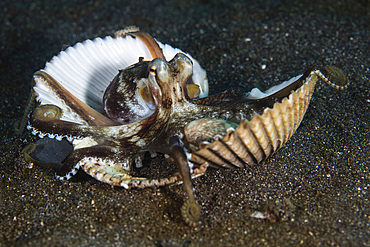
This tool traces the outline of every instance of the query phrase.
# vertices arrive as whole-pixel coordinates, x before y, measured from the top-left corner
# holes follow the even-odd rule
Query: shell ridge
[[[278,139],[277,129],[275,125],[275,123],[272,117],[271,112],[275,107],[276,102],[271,110],[271,108],[266,108],[263,114],[264,115],[261,115],[260,119],[264,127],[264,129],[272,149],[271,153],[275,152],[277,149],[279,144],[278,143],[279,137]]]
[[[214,141],[207,147],[207,148],[211,150],[211,152],[212,152],[223,160],[227,165],[227,167],[239,168],[244,166],[243,163],[245,162],[240,162],[239,158],[235,155],[235,153],[221,140],[223,139],[218,139],[220,140]]]
[[[225,168],[232,168],[235,166],[227,160],[221,155],[216,151],[212,148],[214,148],[218,146],[220,142],[218,141],[214,141],[205,148],[204,150],[207,150],[208,154],[208,156],[210,159],[212,161],[217,164],[217,166]]]
[[[291,136],[293,135],[298,128],[302,120],[302,119],[300,115],[301,110],[300,109],[301,104],[299,92],[295,92],[296,96],[296,101],[294,105],[293,112],[293,113],[295,116],[295,121],[294,126],[295,126],[291,134]]]
[[[300,106],[300,117],[301,121],[300,122],[302,121],[307,110],[309,105],[310,100],[314,91],[315,85],[316,83],[306,83],[302,86],[302,90],[299,91],[301,105]]]
[[[240,159],[246,164],[250,166],[251,166],[257,162],[254,157],[248,149],[241,140],[236,131],[231,131],[224,139],[224,140],[239,158]]]
[[[247,120],[243,120],[240,124],[239,126],[236,130],[240,139],[243,143],[248,149],[256,161],[256,163],[260,163],[263,158],[264,154],[262,150],[260,148],[257,141],[255,136],[251,130],[250,126],[251,122]]]
[[[225,168],[224,162],[217,156],[212,153],[208,148],[204,148],[194,153],[192,154],[194,154],[192,158],[195,156],[196,156],[201,159],[201,163],[205,163],[208,164],[213,167],[218,168]],[[232,167],[228,167],[226,168],[230,168]],[[194,161],[192,160],[191,160],[192,162]]]
[[[236,167],[240,168],[244,168],[245,167],[245,163],[243,159],[239,157],[239,155],[234,151],[233,147],[228,144],[230,143],[228,143],[224,140],[225,138],[219,140],[220,142],[228,151],[228,152],[233,156],[228,159],[230,163],[231,163]],[[233,132],[235,132],[234,130]]]
[[[276,131],[278,136],[277,146],[275,151],[278,149],[285,143],[287,135],[286,136],[286,131],[284,123],[282,116],[282,105],[280,102],[276,102],[278,103],[275,103],[273,108],[270,110],[270,114],[273,120]]]
[[[291,104],[288,98],[284,98],[281,105],[282,106],[281,110],[283,123],[284,123],[285,134],[286,140],[285,138],[284,143],[290,138],[291,134],[291,128],[292,130],[291,121],[289,120],[291,109]]]
[[[259,145],[259,147],[262,151],[264,155],[262,159],[263,160],[270,156],[272,152],[272,146],[266,132],[265,127],[262,120],[262,116],[258,114],[257,114],[252,118],[250,128],[252,133],[255,137]]]

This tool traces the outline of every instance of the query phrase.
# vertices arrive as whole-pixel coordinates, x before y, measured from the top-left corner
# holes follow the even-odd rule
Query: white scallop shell
[[[97,38],[93,40],[88,40],[78,43],[53,57],[50,62],[47,62],[45,68],[41,70],[45,72],[54,78],[61,85],[80,100],[88,105],[100,113],[104,113],[102,100],[104,92],[109,84],[118,72],[118,71],[138,62],[140,58],[147,60],[153,59],[146,45],[138,38],[134,38],[129,35],[123,38],[121,37],[113,38],[109,36],[102,38]],[[45,84],[42,79],[35,75],[34,77],[35,85],[33,88],[37,95],[37,100],[42,104],[53,104],[63,109],[63,120],[79,123],[84,123],[75,114],[66,109],[65,105],[61,99],[57,97]],[[203,70],[197,61],[188,54],[181,51],[180,49],[174,48],[169,45],[158,42],[166,59],[169,61],[179,52],[186,54],[193,61],[193,82],[199,85],[201,92],[200,97],[204,97],[208,96],[208,82],[205,70]]]

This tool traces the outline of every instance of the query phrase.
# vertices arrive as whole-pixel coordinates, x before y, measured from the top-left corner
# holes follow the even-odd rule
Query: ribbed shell
[[[218,138],[209,144],[203,144],[199,146],[199,150],[193,152],[190,161],[199,164],[206,164],[216,167],[225,167],[229,168],[236,167],[242,167],[259,163],[264,160],[281,147],[291,137],[298,127],[308,107],[318,77],[315,74],[310,80],[306,81],[303,85],[280,102],[275,103],[272,108],[265,109],[262,115],[257,114],[250,120],[243,120],[236,129],[230,128],[223,138]]]

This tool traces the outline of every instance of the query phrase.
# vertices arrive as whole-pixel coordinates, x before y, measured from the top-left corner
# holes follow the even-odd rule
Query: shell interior
[[[261,91],[257,88],[253,88],[246,98],[251,99],[260,99],[265,98],[275,93],[297,81],[303,74],[296,76],[275,86],[274,86],[263,92]]]

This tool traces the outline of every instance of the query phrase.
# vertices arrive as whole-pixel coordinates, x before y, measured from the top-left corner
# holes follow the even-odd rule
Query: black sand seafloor
[[[44,1],[9,0],[0,2],[0,91],[0,133],[1,137],[0,176],[0,246],[286,246],[370,246],[370,125],[369,16],[370,10],[368,1],[221,1],[150,1],[146,0],[124,1]],[[345,91],[337,91],[323,84],[317,87],[305,117],[297,131],[286,145],[261,165],[242,170],[223,170],[209,169],[205,176],[193,180],[197,196],[202,209],[201,223],[194,227],[186,225],[181,216],[180,208],[184,201],[184,193],[180,185],[157,188],[127,190],[109,186],[82,174],[67,182],[56,181],[53,171],[23,162],[20,151],[37,138],[26,131],[17,136],[13,127],[21,119],[31,87],[32,75],[64,47],[88,39],[110,35],[129,25],[136,25],[162,42],[179,48],[194,56],[207,71],[212,94],[234,86],[258,87],[264,89],[302,73],[312,65],[334,65],[344,69],[351,83]],[[141,173],[157,175],[173,166],[159,157],[152,160],[148,159]]]

